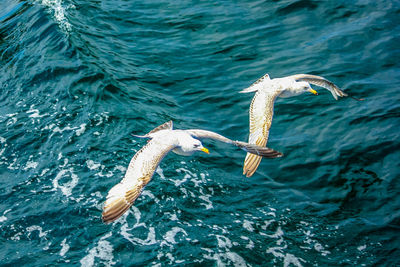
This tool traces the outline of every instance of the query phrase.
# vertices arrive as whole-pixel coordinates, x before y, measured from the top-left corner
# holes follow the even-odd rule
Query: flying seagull
[[[238,141],[234,141],[216,133],[210,131],[197,129],[185,130],[174,130],[172,121],[168,121],[154,129],[144,136],[134,136],[149,139],[147,144],[142,147],[132,158],[126,172],[125,176],[121,182],[112,187],[107,196],[102,214],[102,218],[105,223],[109,223],[117,219],[126,212],[138,197],[144,187],[151,179],[157,167],[166,154],[172,150],[175,153],[186,156],[192,155],[195,151],[202,151],[208,154],[208,149],[203,146],[200,139],[208,138],[234,145],[244,150],[249,153],[253,153],[261,157],[272,158],[281,157],[283,154],[267,147],[260,147],[256,145]]]
[[[298,74],[280,78],[270,79],[269,75],[265,73],[265,75],[252,84],[251,86],[239,92],[242,93],[256,92],[256,93],[251,102],[249,113],[250,120],[249,135],[249,143],[258,145],[259,146],[266,146],[274,112],[274,103],[277,97],[281,97],[284,98],[299,95],[305,92],[309,92],[315,95],[318,95],[317,91],[311,88],[310,84],[316,85],[324,88],[330,91],[333,96],[336,100],[340,97],[349,96],[345,92],[341,91],[335,84],[324,78],[319,76],[307,74]],[[262,158],[262,157],[253,154],[247,153],[244,163],[243,174],[248,177],[252,176],[258,167]],[[356,100],[363,100],[351,96],[350,97]]]

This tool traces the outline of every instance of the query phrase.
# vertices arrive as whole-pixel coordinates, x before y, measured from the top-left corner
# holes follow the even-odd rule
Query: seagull
[[[250,106],[249,115],[250,126],[249,129],[249,143],[259,146],[266,146],[272,121],[274,110],[274,104],[277,97],[285,98],[302,94],[302,93],[309,92],[315,95],[318,95],[317,91],[310,87],[310,83],[329,90],[335,99],[338,100],[338,97],[345,97],[349,95],[342,91],[335,84],[324,78],[319,76],[307,74],[298,74],[280,78],[271,79],[267,73],[265,75],[252,84],[251,86],[239,92],[242,93],[256,92],[253,98]],[[249,177],[253,175],[258,167],[262,158],[258,155],[247,153],[244,163],[243,174]],[[352,98],[359,101],[364,100],[349,96]]]
[[[144,187],[151,179],[157,167],[166,154],[172,150],[176,154],[187,156],[191,155],[196,151],[201,151],[209,154],[209,150],[202,145],[201,139],[208,138],[234,145],[244,150],[249,153],[253,153],[261,157],[272,158],[281,157],[282,153],[266,147],[261,147],[243,142],[239,141],[234,141],[216,133],[210,131],[197,129],[183,130],[177,130],[173,129],[173,122],[169,121],[154,129],[144,136],[134,135],[136,137],[149,139],[147,144],[142,147],[133,157],[130,162],[125,175],[121,182],[112,187],[108,193],[103,209],[102,218],[105,223],[113,222],[126,212],[130,208],[141,193]]]

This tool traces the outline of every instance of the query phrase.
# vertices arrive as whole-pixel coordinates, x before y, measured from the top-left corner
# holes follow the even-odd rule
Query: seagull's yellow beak
[[[313,94],[316,95],[318,95],[318,92],[317,91],[313,89],[309,89],[308,91]]]
[[[200,150],[208,154],[209,154],[209,150],[206,148],[204,147],[203,146]]]

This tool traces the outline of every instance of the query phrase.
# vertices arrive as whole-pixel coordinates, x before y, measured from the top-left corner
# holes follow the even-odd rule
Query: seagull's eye
[[[197,148],[201,146],[198,144],[194,144],[194,148]]]

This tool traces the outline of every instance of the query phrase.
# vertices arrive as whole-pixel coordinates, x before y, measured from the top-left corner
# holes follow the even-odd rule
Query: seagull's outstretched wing
[[[254,144],[258,146],[264,147],[266,146],[272,121],[274,110],[274,104],[276,99],[281,92],[277,90],[275,91],[264,91],[262,92],[258,91],[253,98],[250,106],[249,115],[249,143]],[[249,177],[253,175],[258,167],[261,161],[262,157],[255,155],[256,154],[247,153],[244,163],[243,170],[243,174]]]
[[[162,144],[159,142],[155,142],[153,138],[140,150],[135,155],[132,159],[129,165],[124,178],[121,182],[117,184],[109,191],[104,207],[103,206],[102,218],[105,223],[109,223],[114,221],[124,214],[132,205],[141,193],[144,187],[151,179],[157,167],[166,154],[175,147],[173,144]]]
[[[255,145],[244,142],[239,141],[235,141],[225,137],[217,133],[211,131],[196,129],[193,129],[189,130],[185,130],[195,138],[200,139],[205,139],[205,138],[217,140],[223,142],[234,145],[244,150],[249,153],[268,158],[274,158],[283,156],[283,154],[270,148]]]
[[[322,87],[330,91],[333,96],[337,101],[338,97],[344,97],[349,95],[339,89],[339,87],[335,85],[335,84],[324,78],[320,76],[313,75],[307,74],[295,74],[297,75],[288,76],[288,78],[292,78],[296,80],[297,81],[304,81],[309,83],[315,85]]]

